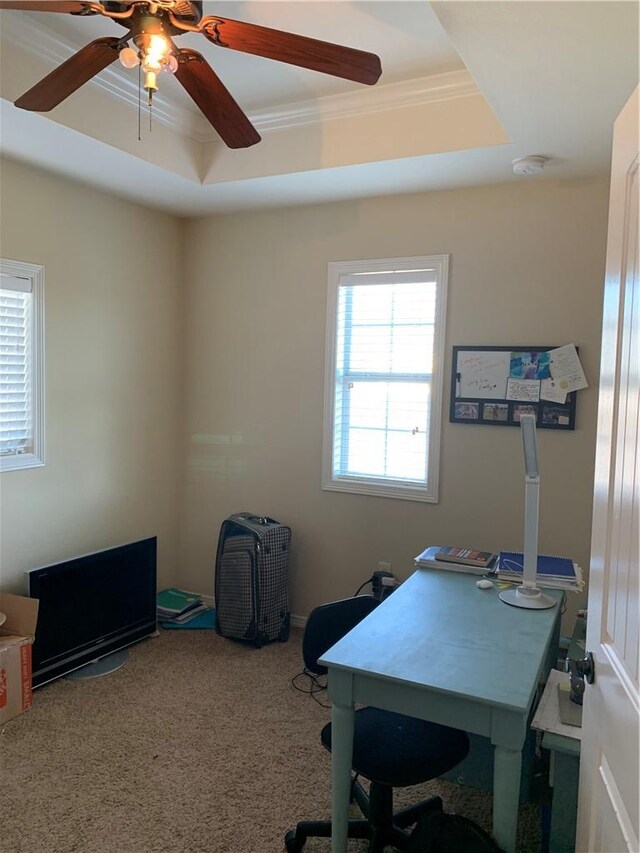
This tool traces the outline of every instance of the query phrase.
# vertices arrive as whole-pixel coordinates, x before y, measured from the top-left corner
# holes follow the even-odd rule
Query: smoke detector
[[[514,160],[512,163],[514,173],[520,175],[526,175],[537,174],[543,171],[548,158],[543,156],[536,155],[532,155],[526,157]]]

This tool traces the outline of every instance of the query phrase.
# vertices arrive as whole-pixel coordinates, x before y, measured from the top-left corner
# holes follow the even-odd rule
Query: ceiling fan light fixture
[[[145,76],[144,89],[148,92],[149,96],[158,89],[157,82],[157,73],[152,70],[145,70]]]
[[[136,67],[140,62],[138,52],[130,47],[124,47],[119,53],[119,61],[124,67],[130,69]]]
[[[124,48],[120,53],[120,60],[125,67],[132,68],[139,64],[144,74],[144,89],[148,92],[150,105],[152,94],[158,91],[157,76],[160,71],[167,70],[173,74],[177,70],[178,62],[172,53],[172,45],[168,38],[159,33],[153,33],[143,32],[134,37],[133,41],[138,49]]]
[[[167,62],[170,55],[171,47],[169,42],[164,36],[157,34],[151,34],[143,50],[143,55],[142,62],[143,66],[146,71],[157,71],[161,70],[163,65]]]
[[[174,75],[178,68],[178,61],[172,53],[168,58],[167,62],[163,65],[163,70]]]

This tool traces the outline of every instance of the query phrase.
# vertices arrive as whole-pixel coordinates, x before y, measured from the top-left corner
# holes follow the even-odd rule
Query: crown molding
[[[283,106],[256,110],[251,113],[251,118],[258,130],[282,130],[294,126],[347,117],[351,118],[398,109],[422,106],[433,102],[471,96],[480,92],[466,69],[393,83],[378,85],[374,88],[367,87],[340,94],[320,97],[314,100],[287,104]]]
[[[405,108],[415,108],[431,103],[479,95],[479,90],[469,72],[463,69],[399,82],[361,88],[345,93],[247,111],[248,118],[261,134],[343,118],[351,118]],[[4,11],[2,15],[2,38],[8,38],[21,49],[44,60],[54,66],[63,62],[80,49],[77,45],[23,13]],[[219,138],[208,122],[195,110],[179,105],[156,92],[153,101],[153,119],[180,134],[202,143],[218,142]],[[137,76],[114,64],[91,80],[90,84],[98,87],[112,97],[137,110],[139,94]]]

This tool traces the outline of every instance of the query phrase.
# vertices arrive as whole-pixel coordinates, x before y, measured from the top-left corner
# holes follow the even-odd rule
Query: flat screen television
[[[68,560],[61,563],[27,571],[27,595],[39,600],[38,622],[32,650],[33,686],[38,686],[99,660],[156,632],[156,561],[157,541],[154,537]]]

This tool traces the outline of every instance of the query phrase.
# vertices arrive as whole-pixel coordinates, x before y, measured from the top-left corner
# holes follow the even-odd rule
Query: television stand
[[[129,650],[126,648],[114,652],[70,672],[65,677],[72,680],[82,680],[94,678],[110,674],[123,666],[129,658]]]

